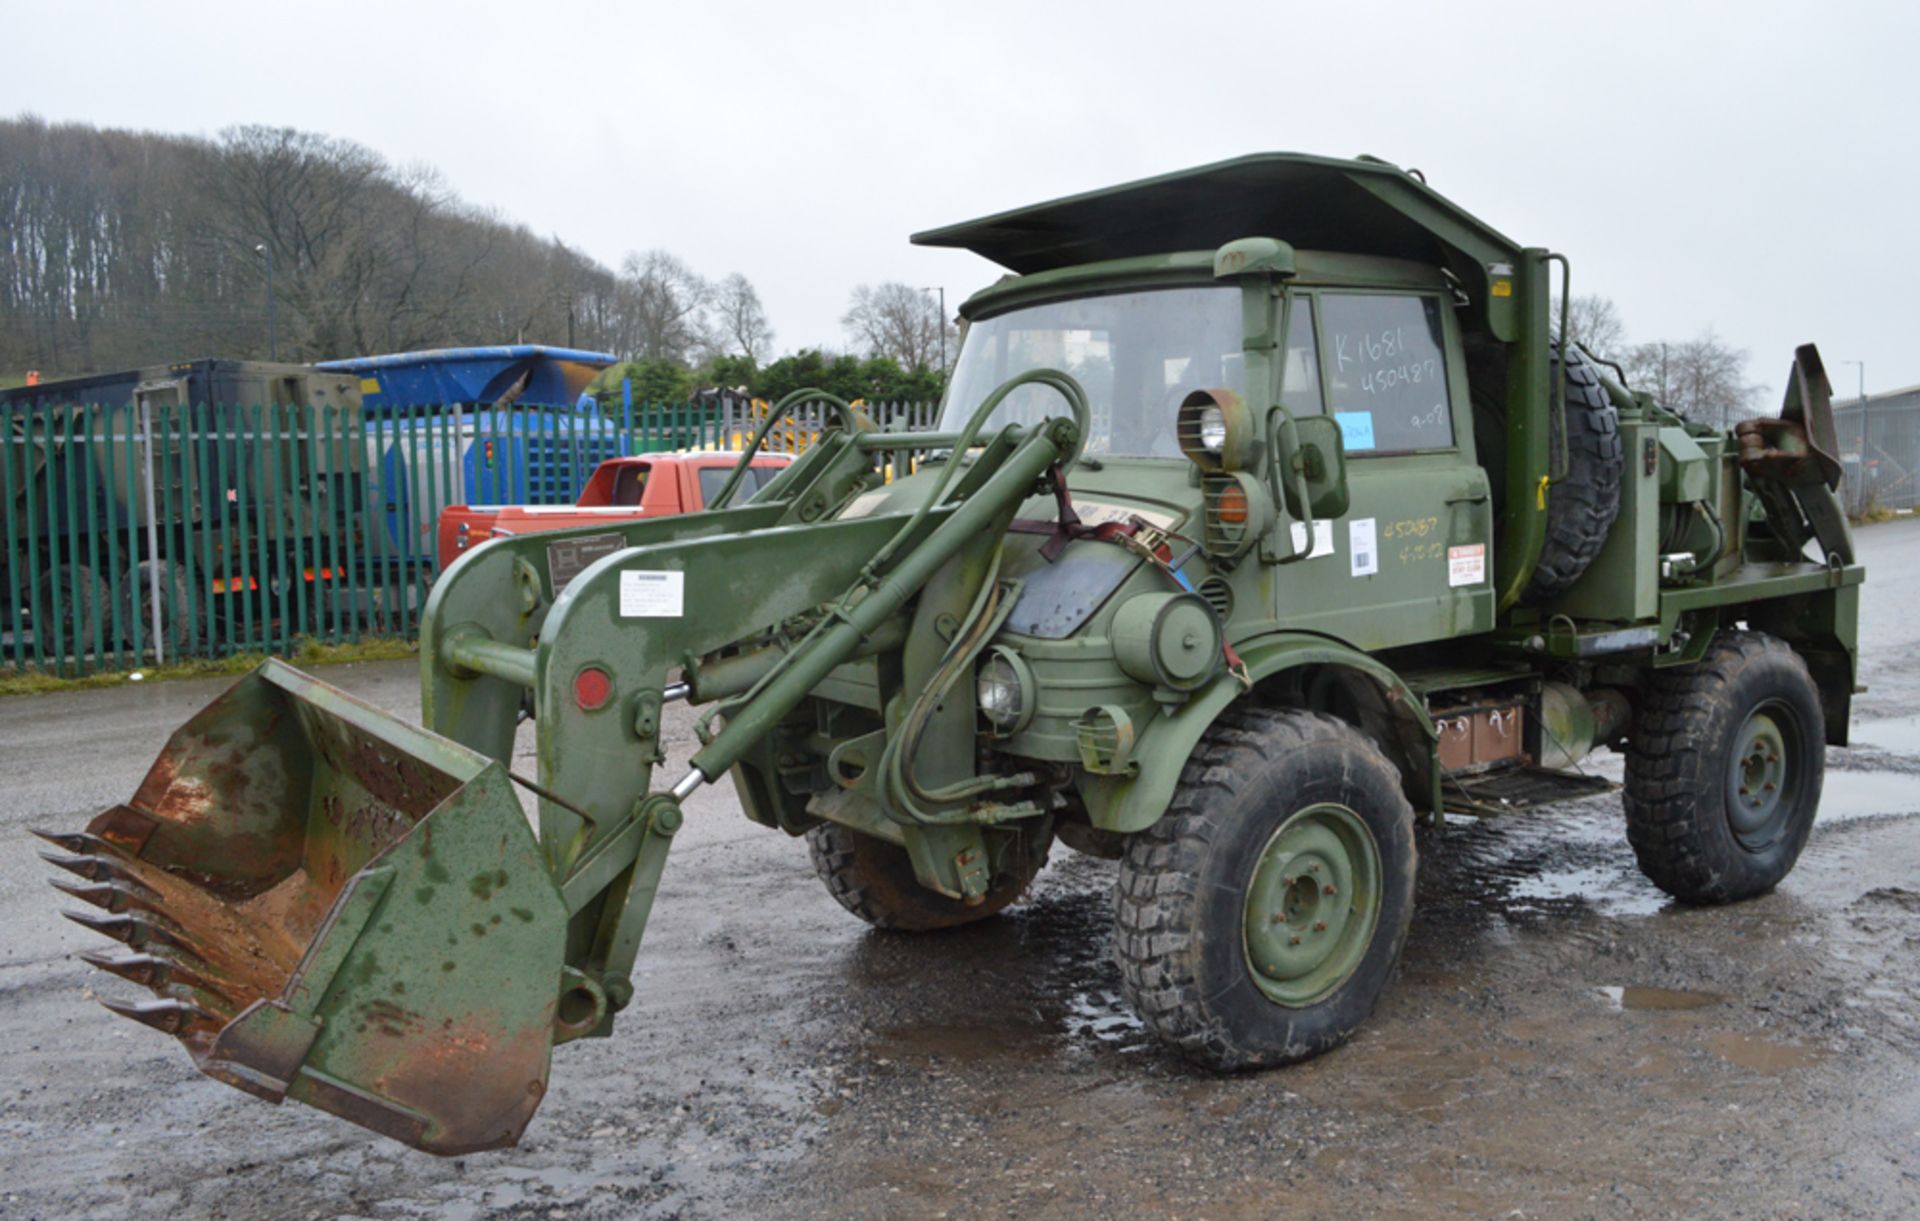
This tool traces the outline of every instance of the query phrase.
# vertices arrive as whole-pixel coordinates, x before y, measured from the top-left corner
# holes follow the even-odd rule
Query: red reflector
[[[609,675],[603,670],[596,668],[586,668],[577,675],[574,684],[574,693],[577,706],[584,711],[595,711],[607,703],[612,693],[612,683]]]

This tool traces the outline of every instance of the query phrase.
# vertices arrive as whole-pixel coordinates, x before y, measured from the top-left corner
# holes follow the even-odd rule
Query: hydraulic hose
[[[819,389],[808,387],[793,391],[773,405],[741,454],[720,491],[708,503],[706,509],[717,510],[727,506],[771,428],[783,419],[795,405],[811,401],[823,401],[835,408],[842,426],[850,433],[860,431],[859,415],[845,400]]]

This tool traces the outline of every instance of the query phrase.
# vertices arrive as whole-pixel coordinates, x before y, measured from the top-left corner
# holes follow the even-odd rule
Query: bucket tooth
[[[66,909],[61,912],[66,918],[137,949],[152,945],[179,947],[198,957],[197,948],[182,934],[165,923],[145,914],[120,914],[98,915],[92,912]]]
[[[67,852],[81,854],[116,853],[120,850],[108,841],[89,832],[54,832],[36,828],[30,830],[33,835]]]
[[[159,911],[151,892],[122,882],[104,882],[88,884],[75,884],[55,881],[50,884],[56,889],[73,897],[116,914],[134,910],[154,912]]]
[[[164,984],[170,976],[170,963],[156,955],[144,953],[116,956],[96,951],[84,951],[78,956],[90,965],[141,985],[153,988]]]
[[[90,965],[158,992],[170,986],[177,986],[201,994],[217,1009],[231,1011],[237,1007],[234,984],[195,970],[167,957],[143,952],[129,955],[116,955],[95,951],[84,951],[78,956]]]
[[[102,999],[100,1003],[114,1013],[127,1017],[168,1034],[183,1035],[197,1029],[214,1029],[219,1025],[217,1020],[197,1007],[175,999],[133,1002],[124,1002]]]
[[[46,862],[92,882],[113,882],[122,884],[157,899],[158,895],[122,860],[104,855],[72,855],[42,851],[39,855]]]
[[[43,851],[38,854],[45,862],[90,881],[107,881],[111,876],[109,864],[104,858]]]

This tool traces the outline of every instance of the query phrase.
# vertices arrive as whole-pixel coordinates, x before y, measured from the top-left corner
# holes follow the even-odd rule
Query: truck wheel
[[[1568,464],[1565,478],[1549,486],[1547,493],[1547,534],[1542,553],[1522,600],[1536,606],[1570,589],[1597,556],[1618,514],[1624,457],[1616,409],[1586,358],[1575,348],[1565,361],[1565,440]],[[1559,416],[1550,416],[1550,456],[1559,453],[1562,426]]]
[[[1229,711],[1210,729],[1188,761],[1169,811],[1156,825],[1132,837],[1120,868],[1116,900],[1116,947],[1125,991],[1140,1017],[1159,1037],[1190,1059],[1218,1071],[1240,1070],[1305,1060],[1341,1044],[1369,1017],[1397,962],[1410,923],[1416,866],[1412,812],[1395,769],[1356,729],[1324,714],[1248,707]]]
[[[121,633],[124,644],[131,648],[136,637],[135,623],[143,649],[153,648],[153,586],[157,581],[160,597],[160,628],[168,656],[178,653],[200,655],[212,634],[204,630],[207,596],[203,591],[196,606],[197,572],[190,562],[163,558],[136,562],[124,575],[121,593]]]
[[[1803,660],[1785,642],[1758,632],[1722,635],[1698,664],[1658,674],[1643,697],[1629,745],[1624,796],[1629,840],[1644,874],[1665,892],[1688,904],[1723,904],[1770,892],[1791,870],[1811,834],[1823,783],[1825,727],[1819,692]]]
[[[823,823],[806,832],[814,868],[832,895],[845,909],[877,928],[899,931],[927,931],[954,927],[982,920],[999,912],[1023,894],[1046,860],[1052,838],[1021,837],[1026,848],[1012,874],[995,878],[983,902],[971,907],[920,885],[905,849],[835,823]]]
[[[96,630],[104,650],[115,648],[106,585],[91,566],[83,564],[43,569],[31,607],[39,612],[34,622],[37,646],[45,661],[81,660],[94,654]]]

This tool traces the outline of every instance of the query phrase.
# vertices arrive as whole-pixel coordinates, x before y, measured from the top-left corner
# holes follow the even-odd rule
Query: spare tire
[[[1624,454],[1616,409],[1588,359],[1576,347],[1565,364],[1565,418],[1550,411],[1550,463],[1558,461],[1564,427],[1567,471],[1548,486],[1546,536],[1538,562],[1520,601],[1525,605],[1541,605],[1570,589],[1597,556],[1618,514]],[[1505,487],[1505,356],[1489,347],[1469,354],[1469,369],[1480,459],[1491,475],[1496,515],[1502,509]],[[1556,374],[1562,363],[1556,347],[1551,359]]]

